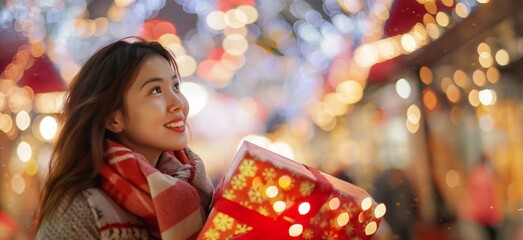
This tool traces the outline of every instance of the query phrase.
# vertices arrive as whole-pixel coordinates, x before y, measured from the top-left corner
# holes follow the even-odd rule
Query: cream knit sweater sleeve
[[[67,208],[67,201],[63,200],[58,207],[56,214],[42,223],[36,234],[35,240],[46,239],[84,239],[88,240],[93,239],[100,239],[100,232],[97,226],[94,215],[85,197],[81,194],[77,194],[73,200],[69,208]]]

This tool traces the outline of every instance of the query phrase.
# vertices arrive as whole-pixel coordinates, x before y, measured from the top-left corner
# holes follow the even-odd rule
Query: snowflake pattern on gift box
[[[354,230],[354,226],[351,224],[347,224],[345,230],[345,232],[348,236],[353,235]]]
[[[223,194],[223,197],[232,201],[233,200],[235,200],[235,192],[233,190],[227,189],[229,190],[225,190]]]
[[[261,214],[261,215],[268,216],[269,214],[269,209],[268,211],[267,207],[263,206],[260,206],[257,210],[257,212]]]
[[[338,234],[332,231],[328,231],[324,232],[321,239],[328,240],[334,240],[338,239]]]
[[[251,186],[253,187],[249,188],[248,194],[249,200],[253,203],[261,203],[266,199],[266,195],[262,193],[258,187]]]
[[[246,180],[244,175],[236,175],[232,178],[231,182],[232,188],[235,190],[242,190],[247,184]]]
[[[349,201],[349,202],[344,203],[342,207],[343,211],[347,212],[348,213],[350,217],[356,216],[356,214],[359,208],[358,207],[353,201]]]
[[[250,201],[243,201],[239,203],[241,204],[240,205],[244,206],[244,207],[249,209],[253,209],[253,207]]]
[[[300,184],[300,192],[302,196],[309,196],[312,192],[314,188],[314,183],[307,181],[305,181]]]
[[[207,240],[216,240],[220,239],[220,233],[215,229],[210,229],[205,232],[204,237]]]
[[[264,179],[267,184],[273,184],[274,182],[275,176],[276,178],[276,173],[274,169],[272,168],[267,168],[263,171],[262,175]]]
[[[310,229],[306,229],[303,233],[303,237],[304,239],[309,240],[314,239],[314,232]]]
[[[254,177],[258,169],[258,167],[255,162],[256,161],[249,159],[245,159],[241,164],[239,168],[241,174],[247,177]]]
[[[213,218],[213,222],[217,230],[226,231],[232,228],[233,222],[234,224],[234,219],[231,217],[227,215],[222,213],[218,213],[214,219]]]
[[[249,226],[245,224],[238,224],[236,227],[236,229],[234,233],[235,234],[240,234],[245,233],[253,229]]]

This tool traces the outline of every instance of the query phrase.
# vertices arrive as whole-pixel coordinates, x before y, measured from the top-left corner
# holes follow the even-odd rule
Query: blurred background
[[[387,213],[374,239],[523,239],[523,87],[523,3],[519,0],[162,0],[41,0],[1,0],[0,8],[0,239],[25,239],[34,217],[54,138],[60,129],[59,116],[65,89],[86,59],[98,49],[111,41],[131,35],[159,41],[176,54],[183,80],[182,91],[190,101],[191,146],[205,161],[208,173],[216,182],[223,176],[243,140],[249,140],[297,161],[307,164],[364,188],[378,201],[386,203]]]

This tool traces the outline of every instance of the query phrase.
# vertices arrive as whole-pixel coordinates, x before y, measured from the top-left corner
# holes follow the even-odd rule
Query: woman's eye
[[[161,88],[160,87],[156,87],[152,89],[151,93],[155,94],[162,93]]]
[[[173,89],[178,90],[180,90],[180,83],[175,83],[173,87]]]

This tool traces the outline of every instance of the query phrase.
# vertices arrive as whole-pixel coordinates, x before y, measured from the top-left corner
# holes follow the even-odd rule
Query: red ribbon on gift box
[[[301,224],[304,230],[309,225],[311,217],[316,215],[329,198],[333,190],[332,184],[317,170],[304,165],[316,178],[315,186],[310,195],[297,199],[293,205],[281,213],[276,219],[262,215],[256,211],[247,208],[233,201],[222,197],[218,199],[215,205],[215,209],[228,215],[239,221],[253,227],[251,231],[234,237],[234,239],[285,239],[289,237],[289,228],[296,224]],[[310,205],[310,209],[306,214],[301,214],[298,209],[302,202],[308,202]]]

